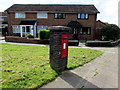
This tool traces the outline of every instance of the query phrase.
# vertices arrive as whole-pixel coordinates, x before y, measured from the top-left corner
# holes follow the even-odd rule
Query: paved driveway
[[[56,79],[50,83],[47,83],[49,84],[43,86],[42,88],[118,88],[118,47],[106,48],[103,47],[99,48],[93,48],[96,49],[104,51],[104,54],[92,61],[83,66],[84,67],[79,67],[73,70],[63,72],[63,74],[61,75]]]

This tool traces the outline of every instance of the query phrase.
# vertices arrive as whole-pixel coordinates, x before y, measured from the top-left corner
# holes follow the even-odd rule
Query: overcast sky
[[[117,24],[118,26],[118,3],[120,0],[0,0],[0,12],[2,12],[8,8],[9,7],[13,5],[14,4],[94,4],[100,13],[101,14],[98,14],[97,20],[101,20],[101,21],[110,23],[111,24]]]

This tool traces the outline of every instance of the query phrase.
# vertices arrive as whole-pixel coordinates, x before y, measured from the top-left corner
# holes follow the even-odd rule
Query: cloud
[[[101,6],[104,7],[103,10],[105,14],[109,16],[109,15],[114,16],[114,14],[118,12],[118,2],[117,1],[119,0],[111,0],[104,2],[105,3]]]
[[[2,12],[7,9],[6,6],[2,5],[0,5],[1,11]]]
[[[99,16],[98,14],[98,18],[103,21],[106,22],[116,24],[118,25],[118,1],[120,0],[105,0],[104,3],[103,3],[99,5],[100,11],[101,12]],[[97,4],[97,6],[98,6],[98,5]]]
[[[13,1],[12,3],[12,0],[1,0],[0,3],[0,12],[2,12],[12,5]]]

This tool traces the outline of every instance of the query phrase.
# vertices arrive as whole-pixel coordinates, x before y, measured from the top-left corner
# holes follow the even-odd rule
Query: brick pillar
[[[68,54],[66,57],[62,58],[61,57],[62,46],[61,41],[61,35],[65,35],[69,33],[69,30],[72,28],[61,26],[52,26],[47,28],[50,30],[50,65],[54,70],[58,71],[62,71],[66,69],[67,67]]]

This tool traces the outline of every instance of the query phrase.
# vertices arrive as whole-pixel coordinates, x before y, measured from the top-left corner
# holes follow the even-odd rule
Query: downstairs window
[[[91,28],[89,27],[82,27],[84,28],[80,29],[80,34],[83,35],[90,35],[91,33]]]

